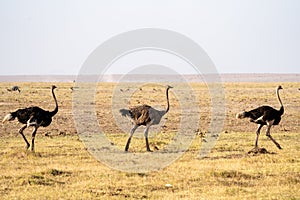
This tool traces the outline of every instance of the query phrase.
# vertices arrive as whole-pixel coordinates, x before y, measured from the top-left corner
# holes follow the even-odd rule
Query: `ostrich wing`
[[[149,109],[152,107],[147,105],[141,105],[143,106],[138,106],[131,108],[130,109],[131,118],[134,120],[137,125],[145,125],[149,122],[151,121],[149,114]]]
[[[28,121],[29,120],[34,116],[36,112],[39,108],[37,107],[28,107],[30,108],[19,109],[12,114],[15,115],[20,123],[26,124]]]
[[[260,118],[266,114],[266,112],[268,112],[275,109],[271,108],[273,107],[267,106],[261,106],[257,108],[249,111],[247,113],[252,120],[258,120],[256,119]]]
[[[281,120],[281,116],[280,111],[277,110],[269,106],[262,106],[260,107],[259,107],[250,111],[246,112],[247,114],[251,119],[250,121],[257,123],[257,124],[261,124],[266,125],[266,122],[274,120],[273,125],[277,125],[280,121]]]
[[[48,114],[49,116],[49,112],[42,109],[38,107],[27,107],[29,108],[19,109],[13,113],[17,118],[20,123],[26,124],[28,121],[29,120],[38,120],[36,121],[39,125],[43,120],[43,118],[45,118]]]

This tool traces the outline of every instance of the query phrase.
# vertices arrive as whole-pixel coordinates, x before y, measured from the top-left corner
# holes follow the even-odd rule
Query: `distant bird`
[[[276,93],[280,106],[280,108],[281,109],[277,110],[269,106],[261,106],[255,109],[249,111],[245,111],[237,114],[236,118],[240,119],[245,118],[250,118],[250,122],[253,122],[259,124],[259,126],[256,132],[255,148],[253,149],[258,149],[258,139],[260,132],[261,128],[265,125],[267,126],[266,136],[270,138],[276,146],[280,149],[282,149],[278,142],[277,143],[270,134],[270,130],[273,125],[278,125],[281,120],[281,116],[282,116],[284,112],[284,108],[281,100],[279,94],[279,90],[284,88],[280,87],[279,85],[276,89]]]
[[[72,86],[69,88],[72,93],[74,90],[80,88],[78,87]]]
[[[45,127],[49,126],[50,125],[52,121],[52,117],[58,112],[58,104],[54,93],[54,89],[57,87],[53,85],[52,88],[52,95],[54,99],[55,103],[55,107],[53,111],[46,111],[40,108],[35,106],[22,109],[19,109],[6,115],[3,120],[2,122],[4,123],[7,121],[11,121],[17,118],[20,123],[25,124],[22,128],[19,129],[19,132],[22,136],[26,143],[26,147],[27,149],[31,146],[23,133],[23,132],[27,127],[31,126],[35,127],[32,133],[32,141],[31,150],[34,151],[34,141],[37,130],[40,126]]]
[[[21,92],[18,86],[14,86],[12,87],[7,89],[7,91],[11,92],[14,91],[18,91],[20,93]]]
[[[141,125],[146,126],[144,133],[145,138],[146,142],[146,147],[147,151],[151,151],[149,146],[148,137],[148,132],[151,125],[156,125],[160,123],[161,119],[169,110],[169,98],[168,93],[170,88],[174,88],[170,86],[167,86],[166,90],[167,106],[166,110],[157,110],[148,105],[143,105],[134,107],[127,109],[120,109],[120,112],[122,116],[129,116],[133,121],[135,125],[134,126],[131,130],[130,135],[127,142],[125,147],[125,151],[128,151],[129,146],[131,141],[131,139],[136,129]]]

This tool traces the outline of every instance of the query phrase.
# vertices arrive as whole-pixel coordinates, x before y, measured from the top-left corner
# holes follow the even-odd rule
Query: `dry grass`
[[[49,127],[39,129],[36,139],[36,153],[25,150],[25,143],[17,131],[20,126],[15,121],[0,126],[0,196],[4,199],[176,199],[300,199],[300,175],[300,92],[296,90],[300,87],[300,83],[283,83],[282,100],[285,106],[285,113],[280,125],[271,129],[272,135],[281,145],[284,149],[280,150],[262,133],[258,144],[264,147],[271,153],[255,155],[248,155],[247,151],[251,149],[254,143],[256,125],[244,120],[235,120],[235,114],[245,109],[251,109],[263,104],[267,104],[279,108],[275,95],[275,89],[278,83],[228,83],[224,84],[226,95],[226,118],[222,133],[215,147],[209,155],[202,159],[196,159],[203,140],[202,136],[206,134],[210,120],[210,98],[206,84],[191,84],[198,101],[200,108],[199,121],[201,122],[198,130],[189,130],[198,134],[188,151],[180,158],[161,171],[146,173],[127,173],[114,170],[99,162],[90,155],[82,142],[78,138],[72,114],[72,94],[69,89],[72,83],[55,83],[58,87],[56,92],[59,103],[59,112]],[[0,83],[0,96],[1,118],[7,113],[21,107],[36,105],[49,110],[53,109],[54,105],[50,92],[50,83],[17,83],[21,88],[21,93],[10,93],[5,90],[16,83]],[[111,83],[103,83],[98,86],[95,104],[96,112],[101,128],[115,145],[123,149],[128,136],[116,122],[111,107],[115,85]],[[170,94],[171,108],[165,120],[163,127],[151,128],[149,132],[159,132],[149,139],[151,148],[157,147],[161,148],[170,142],[179,129],[180,102],[174,92]],[[126,84],[122,85],[123,94],[133,89],[134,91],[128,104],[133,105],[145,103],[165,108],[164,90],[162,86],[154,85],[146,85],[140,90],[135,90],[133,84]],[[140,128],[130,147],[130,152],[145,152],[145,144]],[[174,84],[174,91],[183,91],[184,87],[180,84]],[[27,137],[30,137],[30,130],[25,130]],[[125,127],[130,130],[130,123],[125,123]],[[171,188],[165,185],[172,184]]]

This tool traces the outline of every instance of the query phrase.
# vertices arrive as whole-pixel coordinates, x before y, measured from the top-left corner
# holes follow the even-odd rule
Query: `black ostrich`
[[[14,86],[12,87],[7,89],[7,91],[11,92],[14,91],[18,91],[20,93],[21,92],[18,86]]]
[[[143,105],[134,107],[127,109],[120,109],[120,113],[124,116],[129,116],[133,121],[135,125],[134,126],[131,130],[130,135],[127,142],[125,147],[125,151],[128,151],[129,146],[131,141],[131,139],[136,129],[141,125],[146,126],[144,133],[145,138],[146,142],[146,147],[147,151],[151,152],[149,145],[148,138],[148,132],[151,125],[156,125],[160,123],[161,119],[169,110],[169,99],[168,95],[169,89],[174,87],[168,86],[167,86],[166,90],[167,106],[166,110],[157,110],[148,105]]]
[[[22,136],[26,143],[26,147],[27,149],[31,146],[23,133],[23,132],[27,127],[31,126],[35,127],[32,133],[32,141],[31,150],[34,151],[34,141],[37,130],[40,126],[45,127],[49,126],[50,125],[52,121],[52,117],[58,112],[58,104],[54,93],[54,89],[57,87],[53,85],[52,88],[52,95],[54,99],[55,103],[55,109],[52,111],[46,111],[40,108],[35,106],[22,109],[19,109],[6,115],[3,120],[2,122],[4,123],[7,121],[11,121],[17,118],[20,123],[25,124],[24,126],[19,129],[19,132]]]
[[[258,139],[260,132],[261,128],[265,125],[267,125],[267,127],[266,136],[270,138],[276,146],[280,149],[282,149],[278,142],[277,143],[270,134],[270,130],[273,125],[278,125],[284,112],[284,108],[279,95],[279,90],[284,88],[280,86],[278,86],[276,90],[276,94],[280,105],[280,109],[278,110],[275,109],[269,106],[261,106],[257,108],[252,110],[239,113],[235,117],[239,119],[246,118],[250,118],[250,122],[253,122],[259,124],[259,126],[256,132],[255,148],[249,152],[255,151],[253,152],[257,152],[261,149],[258,148]]]

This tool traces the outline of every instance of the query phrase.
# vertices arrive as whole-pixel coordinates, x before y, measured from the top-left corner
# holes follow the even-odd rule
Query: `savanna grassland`
[[[224,83],[226,106],[225,121],[217,142],[210,154],[201,159],[198,158],[199,151],[203,143],[207,142],[205,138],[210,123],[215,124],[214,120],[211,116],[211,100],[207,86],[202,83],[191,83],[198,105],[188,105],[192,112],[194,106],[199,106],[199,122],[189,121],[200,124],[196,130],[188,130],[196,135],[189,149],[178,159],[165,168],[159,171],[146,173],[129,173],[115,170],[98,161],[89,153],[79,137],[75,125],[72,108],[73,92],[69,89],[74,83],[29,83],[0,83],[0,94],[1,119],[11,111],[30,106],[38,106],[47,110],[53,110],[54,104],[50,91],[50,86],[54,84],[58,87],[55,92],[58,100],[59,112],[54,116],[51,126],[39,128],[35,142],[35,153],[25,149],[25,143],[18,131],[21,126],[17,120],[0,125],[0,193],[1,199],[300,199],[300,90],[300,83],[280,83],[284,89],[280,93],[285,109],[280,125],[271,128],[271,135],[279,142],[283,149],[279,150],[265,135],[264,127],[259,139],[259,146],[267,149],[268,153],[255,155],[246,153],[254,147],[256,124],[250,123],[248,119],[236,120],[235,114],[244,110],[249,110],[261,105],[268,105],[280,109],[275,94],[275,89],[279,83]],[[132,92],[131,98],[125,102],[128,106],[132,105],[147,104],[162,108],[166,107],[165,90],[162,85],[154,84],[147,84],[137,89],[133,83],[125,83],[116,89],[116,83],[102,83],[98,85],[94,106],[99,125],[113,144],[121,149],[124,149],[132,123],[122,124],[129,128],[125,131],[121,129],[112,111],[112,104],[124,104],[123,99],[113,99],[114,94]],[[150,128],[150,132],[158,129],[158,134],[149,138],[151,150],[157,151],[169,143],[178,131],[180,122],[181,105],[186,103],[178,100],[178,94],[185,89],[181,83],[173,83],[174,88],[170,92],[170,111],[164,118],[163,124]],[[138,129],[136,134],[130,146],[129,153],[146,153],[145,142],[142,133],[143,129]],[[5,90],[14,85],[20,85],[21,93]],[[29,140],[32,128],[27,128],[24,133]]]

